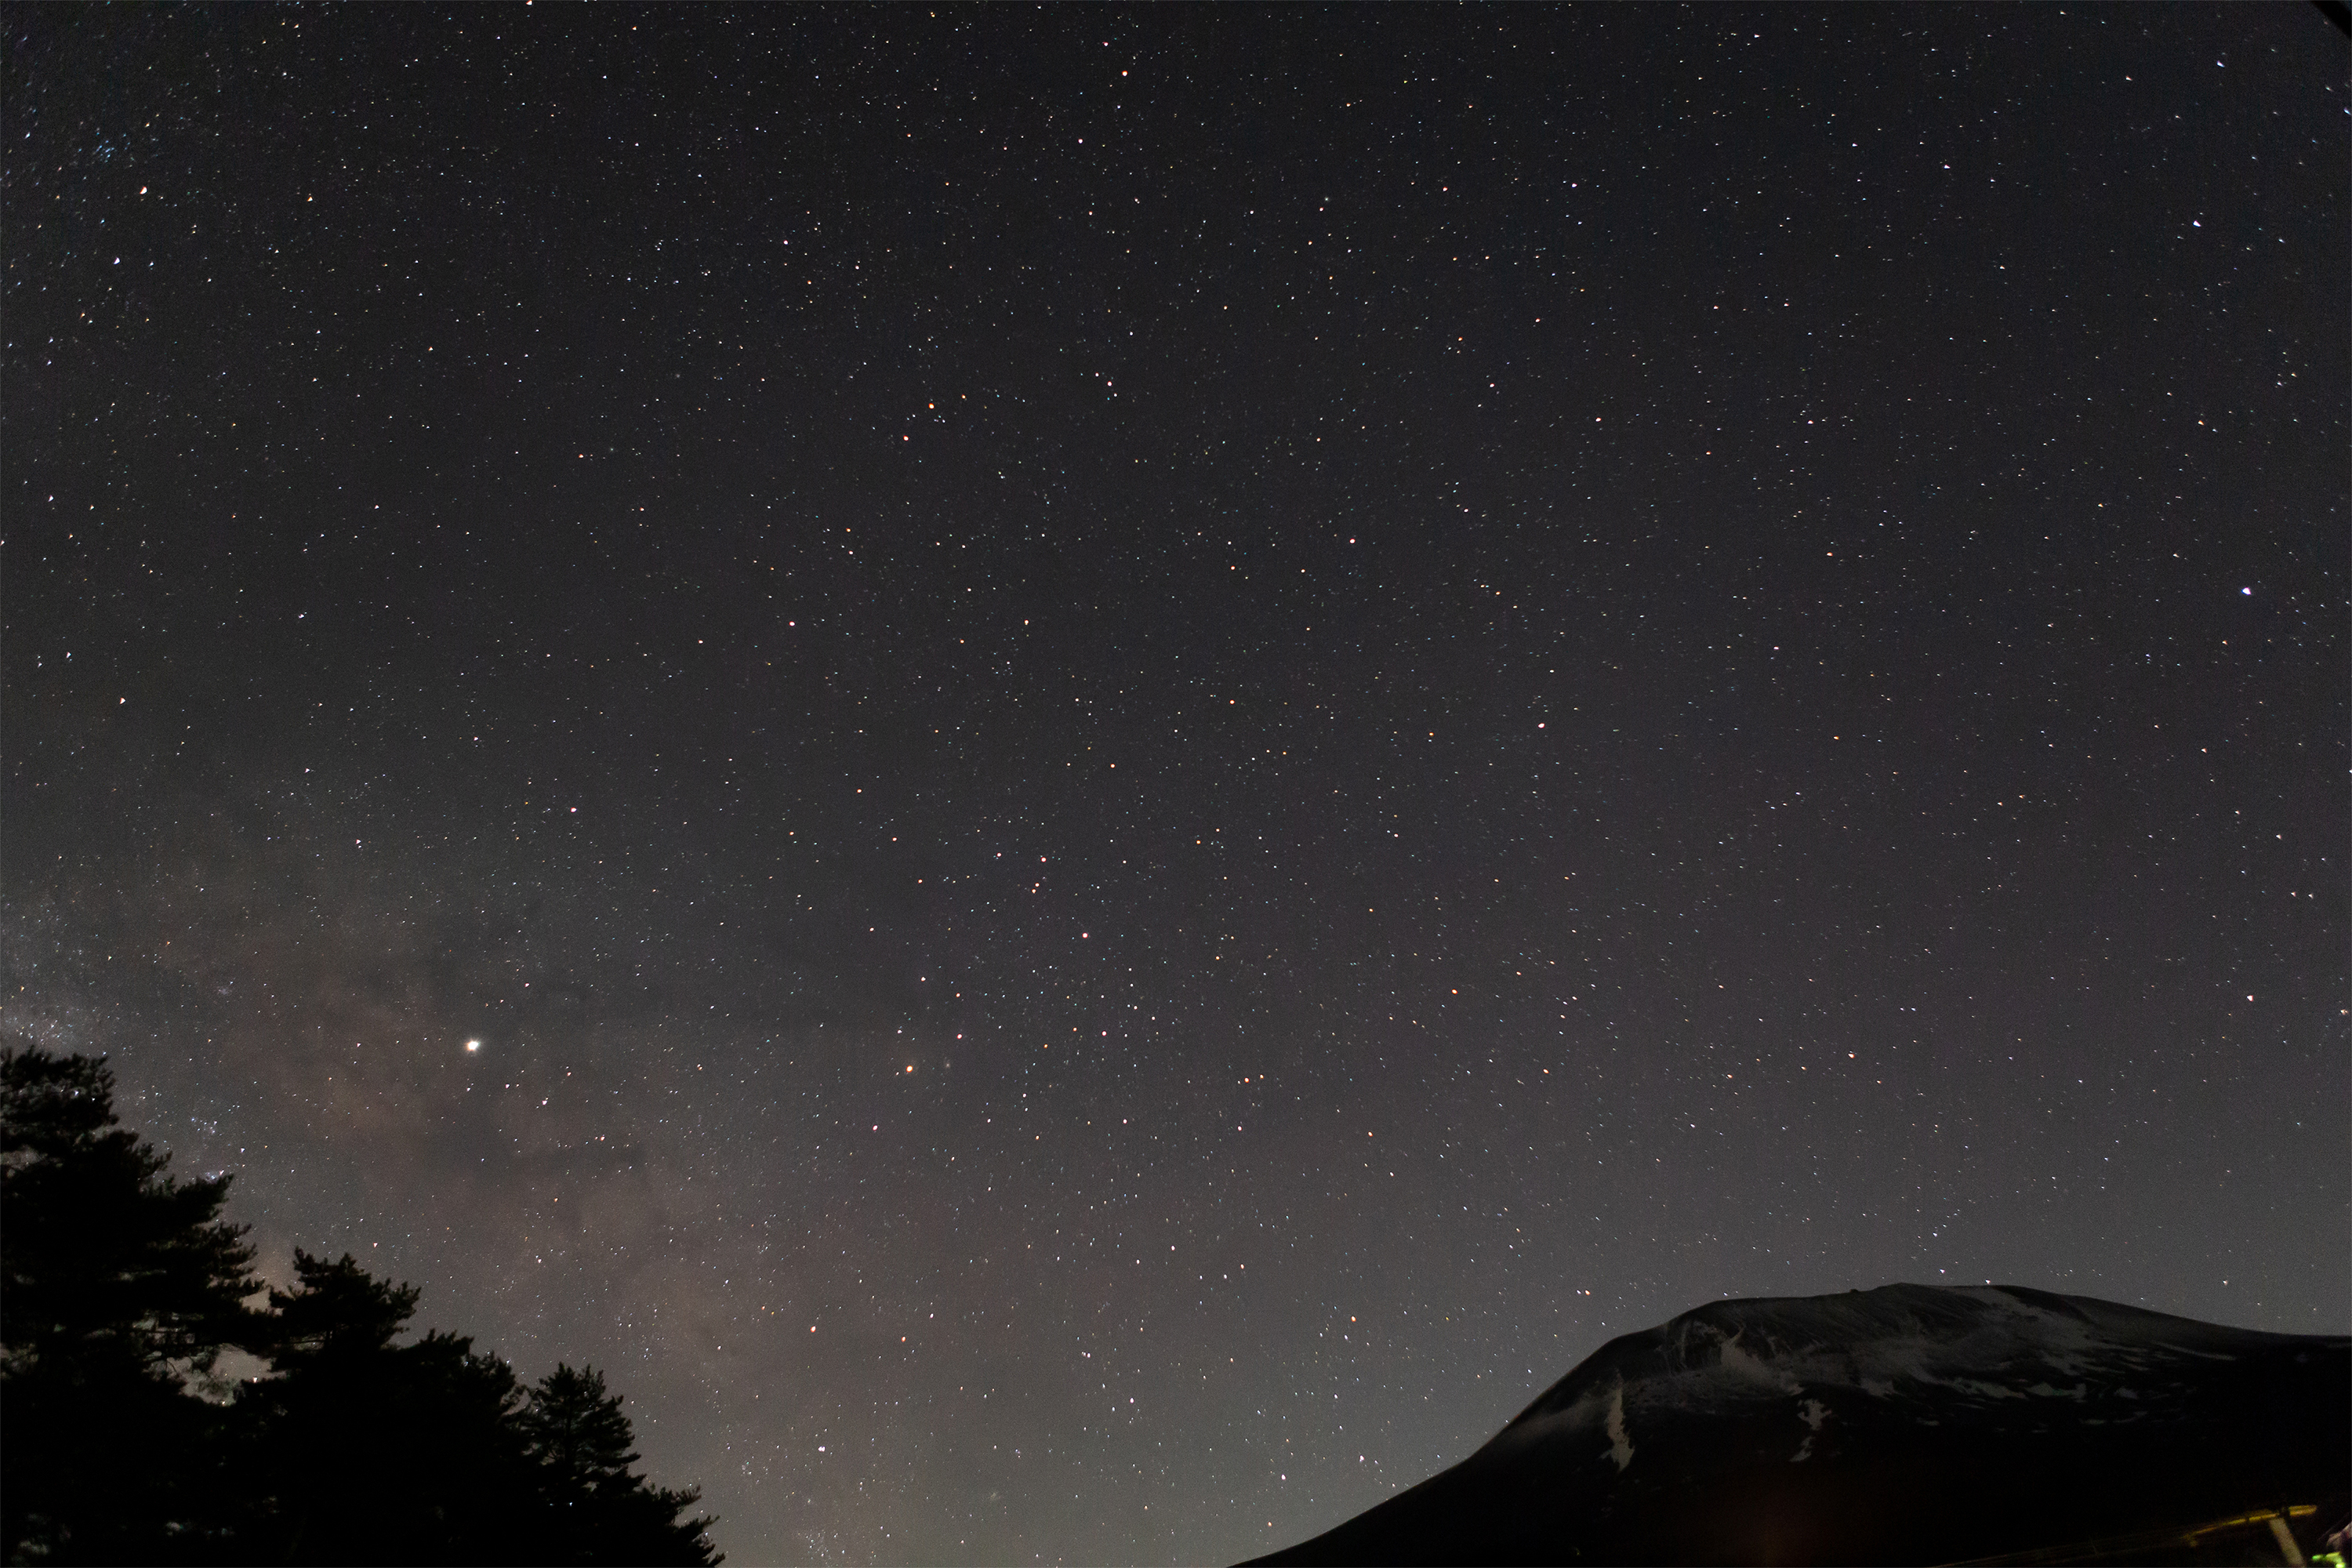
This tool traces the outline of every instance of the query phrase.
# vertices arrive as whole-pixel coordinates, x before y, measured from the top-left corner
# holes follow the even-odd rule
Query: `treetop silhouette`
[[[185,1371],[206,1374],[226,1347],[257,1348],[267,1341],[264,1321],[246,1303],[259,1289],[243,1227],[220,1221],[232,1177],[180,1181],[167,1174],[168,1158],[118,1124],[112,1107],[113,1079],[101,1058],[54,1055],[37,1048],[0,1053],[0,1343],[8,1377],[97,1375],[101,1364],[183,1387]]]
[[[434,1331],[403,1344],[421,1292],[373,1276],[348,1255],[331,1260],[296,1249],[294,1289],[263,1293],[242,1228],[219,1219],[231,1178],[173,1179],[165,1156],[118,1124],[104,1060],[31,1048],[0,1051],[0,1552],[10,1563],[718,1563],[694,1491],[656,1488],[635,1472],[631,1423],[596,1371],[562,1364],[530,1389],[467,1337]],[[231,1347],[266,1357],[268,1373],[228,1389],[213,1373]]]

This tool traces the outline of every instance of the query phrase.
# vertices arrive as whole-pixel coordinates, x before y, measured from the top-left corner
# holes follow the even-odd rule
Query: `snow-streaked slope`
[[[1837,1296],[1718,1301],[1603,1346],[1463,1463],[1325,1534],[1265,1561],[1285,1563],[1954,1561],[2188,1524],[2287,1502],[2340,1510],[2352,1478],[2352,1340],[2248,1331],[2023,1288],[1894,1286]]]

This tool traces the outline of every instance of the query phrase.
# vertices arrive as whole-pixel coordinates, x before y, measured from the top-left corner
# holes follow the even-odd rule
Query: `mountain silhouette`
[[[1902,1284],[1832,1296],[1722,1300],[1608,1342],[1464,1461],[1314,1539],[1255,1561],[1265,1563],[1853,1563],[2292,1561],[2283,1531],[2307,1553],[2352,1506],[2352,1338],[2256,1332],[2019,1287],[1950,1288]]]

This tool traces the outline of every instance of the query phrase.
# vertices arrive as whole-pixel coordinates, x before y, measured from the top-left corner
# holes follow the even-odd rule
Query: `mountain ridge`
[[[1551,1386],[1466,1459],[1328,1531],[1255,1562],[1269,1563],[1524,1562],[1948,1562],[2042,1550],[2301,1504],[2322,1530],[2345,1510],[2352,1477],[2352,1338],[2249,1331],[2030,1287],[1895,1285],[1828,1296],[1735,1299],[1704,1304],[1654,1328],[1615,1337]]]

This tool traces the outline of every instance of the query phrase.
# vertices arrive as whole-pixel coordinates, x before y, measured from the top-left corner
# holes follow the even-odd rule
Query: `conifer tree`
[[[633,1449],[633,1431],[620,1395],[608,1394],[601,1373],[561,1364],[532,1389],[519,1422],[533,1457],[542,1466],[551,1555],[563,1561],[588,1563],[709,1564],[721,1561],[704,1538],[709,1517],[682,1518],[698,1500],[698,1491],[659,1489],[628,1470],[639,1457]]]
[[[639,1456],[632,1450],[633,1426],[621,1409],[621,1396],[607,1394],[604,1376],[591,1366],[576,1371],[561,1363],[532,1391],[520,1421],[536,1458],[551,1470],[552,1484],[562,1488],[583,1489],[621,1482]]]
[[[348,1255],[331,1261],[296,1250],[297,1289],[269,1295],[279,1330],[268,1376],[241,1391],[239,1405],[258,1431],[258,1489],[267,1500],[264,1549],[272,1560],[310,1563],[491,1563],[535,1560],[533,1471],[514,1418],[523,1397],[511,1371],[496,1357],[475,1352],[470,1339],[434,1331],[405,1346],[394,1342],[416,1308],[418,1290],[373,1279]]]
[[[102,1059],[28,1048],[0,1051],[0,1405],[7,1422],[0,1456],[0,1544],[8,1560],[92,1561],[199,1554],[225,1531],[217,1468],[221,1408],[194,1396],[189,1384],[210,1374],[224,1349],[259,1343],[264,1325],[245,1300],[259,1289],[242,1228],[219,1220],[230,1178],[173,1179],[165,1156],[116,1122],[112,1077]]]
[[[402,1563],[593,1563],[715,1564],[703,1518],[686,1519],[698,1494],[656,1488],[636,1473],[630,1422],[597,1372],[562,1366],[526,1394],[505,1363],[446,1332],[400,1343],[420,1300],[415,1287],[375,1279],[348,1255],[331,1260],[296,1250],[294,1289],[268,1292],[267,1313],[247,1304],[260,1290],[242,1229],[219,1219],[230,1179],[173,1180],[165,1156],[118,1124],[104,1060],[28,1049],[0,1052],[0,1560],[18,1562]],[[213,1373],[230,1347],[266,1355],[269,1373],[227,1394]]]

